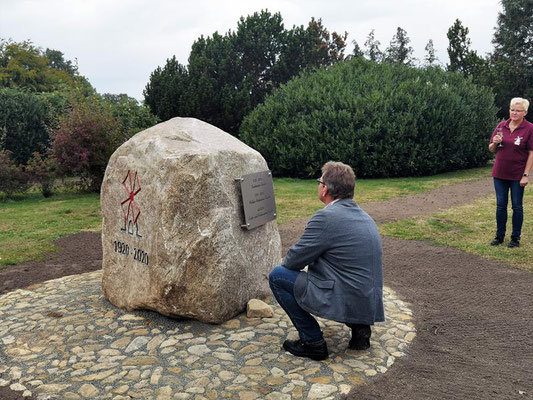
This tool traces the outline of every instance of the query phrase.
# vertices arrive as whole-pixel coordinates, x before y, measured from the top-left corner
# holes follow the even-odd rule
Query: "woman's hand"
[[[502,136],[498,134],[497,134],[492,138],[492,142],[489,145],[489,151],[495,154],[498,149],[498,147],[502,141]]]
[[[497,145],[502,142],[502,136],[501,136],[497,134],[493,137],[493,138],[492,142],[497,144],[495,145]]]
[[[522,187],[526,187],[528,184],[528,177],[524,176],[523,176],[520,181],[520,186]]]

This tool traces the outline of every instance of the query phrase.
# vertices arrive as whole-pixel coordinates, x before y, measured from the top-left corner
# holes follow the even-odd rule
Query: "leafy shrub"
[[[9,197],[16,193],[25,191],[30,187],[30,182],[27,175],[20,166],[17,166],[11,157],[11,153],[8,151],[0,151],[0,191],[5,193]]]
[[[140,131],[155,125],[159,121],[149,110],[146,106],[139,104],[137,100],[124,94],[115,95],[111,94],[100,95],[96,94],[89,97],[75,96],[69,99],[69,108],[59,120],[57,127],[53,132],[52,153],[57,165],[58,174],[74,175],[81,178],[81,190],[99,191],[107,163],[110,156],[118,146]],[[60,103],[55,99],[56,103],[53,107],[58,108]]]
[[[73,174],[81,177],[83,188],[92,191],[99,191],[109,157],[121,142],[119,124],[108,111],[96,102],[83,102],[74,104],[72,108],[59,124],[59,128],[54,131],[52,148],[52,152],[56,160],[59,171],[64,174]]]
[[[359,58],[354,59],[299,76],[277,90],[244,119],[240,132],[240,138],[263,155],[276,175],[299,177],[317,176],[322,165],[329,160],[342,161],[352,166],[359,177],[391,177],[424,175],[484,165],[491,156],[486,148],[488,136],[496,122],[492,94],[489,89],[475,85],[458,74],[445,72],[438,68],[416,69],[401,65],[378,64]]]
[[[158,117],[154,116],[146,105],[140,103],[134,98],[130,97],[125,94],[120,94],[116,95],[107,93],[102,95],[102,99],[104,106],[119,123],[122,136],[121,142],[124,142],[140,131],[156,125],[159,121]]]
[[[45,198],[49,197],[53,195],[54,182],[56,177],[56,168],[54,158],[49,156],[44,158],[36,151],[28,161],[25,170],[31,182],[39,185],[41,192]]]

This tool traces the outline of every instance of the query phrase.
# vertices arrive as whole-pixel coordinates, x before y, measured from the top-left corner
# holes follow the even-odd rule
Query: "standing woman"
[[[508,196],[510,191],[513,214],[512,219],[512,229],[511,239],[507,247],[512,248],[519,246],[523,219],[523,203],[524,189],[529,181],[529,174],[533,166],[533,124],[524,118],[528,111],[529,101],[521,98],[513,98],[510,103],[510,119],[499,123],[492,135],[488,149],[496,155],[492,173],[497,201],[496,214],[496,221],[497,225],[496,236],[490,245],[497,246],[503,242],[506,231]]]

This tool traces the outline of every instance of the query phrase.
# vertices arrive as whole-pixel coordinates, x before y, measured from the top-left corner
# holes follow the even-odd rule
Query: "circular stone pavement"
[[[285,338],[296,338],[297,334],[286,314],[271,297],[269,302],[274,310],[274,318],[251,319],[242,314],[221,325],[212,325],[190,320],[174,320],[149,311],[124,312],[103,299],[101,288],[102,271],[59,278],[0,296],[0,381],[0,385],[39,399],[177,399],[237,399],[241,400],[264,399],[335,399],[349,392],[352,386],[364,384],[365,378],[385,373],[397,357],[401,357],[416,334],[409,305],[397,298],[391,289],[384,287],[386,322],[374,325],[370,351],[348,350],[350,331],[344,324],[320,319],[331,357],[320,362],[295,357],[280,349]]]

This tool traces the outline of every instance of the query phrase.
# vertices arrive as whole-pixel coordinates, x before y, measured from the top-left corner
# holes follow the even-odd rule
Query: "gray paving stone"
[[[351,332],[344,324],[320,319],[330,351],[330,358],[321,362],[297,358],[282,351],[281,345],[286,338],[295,339],[297,334],[286,314],[272,299],[267,300],[273,311],[273,316],[268,318],[247,318],[245,313],[221,325],[204,324],[197,321],[175,320],[149,311],[127,312],[117,309],[104,299],[101,292],[101,271],[48,281],[32,290],[16,290],[0,297],[0,343],[6,356],[6,365],[0,366],[0,386],[9,386],[26,395],[49,398],[82,399],[86,398],[121,399],[220,399],[224,398],[244,400],[267,399],[336,399],[347,393],[353,384],[362,384],[367,379],[386,372],[398,357],[402,357],[417,334],[409,304],[399,299],[391,288],[384,287],[384,299],[387,321],[374,325],[370,351],[355,351],[347,349]]]

